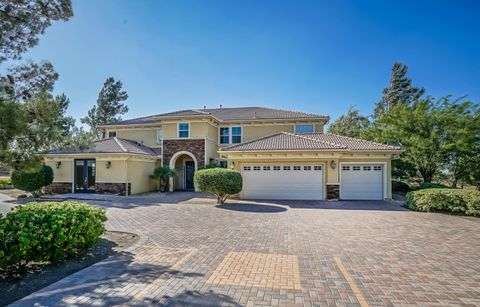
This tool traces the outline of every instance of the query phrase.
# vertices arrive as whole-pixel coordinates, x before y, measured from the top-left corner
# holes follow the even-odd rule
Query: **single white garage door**
[[[302,164],[242,164],[243,185],[242,198],[247,199],[261,199],[312,200],[319,200],[323,199],[323,166],[320,164],[314,164],[310,165]]]
[[[383,195],[384,185],[383,186],[384,178],[384,166],[376,164],[342,164],[340,177],[340,199],[351,200],[380,200],[384,199]]]

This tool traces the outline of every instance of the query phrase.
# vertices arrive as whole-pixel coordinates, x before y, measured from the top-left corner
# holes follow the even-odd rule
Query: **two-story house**
[[[104,138],[96,141],[89,149],[75,152],[58,150],[47,153],[44,161],[54,169],[54,182],[48,189],[54,192],[105,192],[134,194],[155,190],[155,183],[150,177],[155,167],[162,165],[177,169],[177,175],[170,184],[170,190],[194,190],[193,173],[211,163],[215,163],[240,171],[243,177],[243,190],[239,197],[246,199],[391,199],[391,161],[402,152],[398,147],[324,133],[324,126],[329,120],[328,116],[260,107],[242,107],[192,110],[185,110],[127,120],[102,126]]]

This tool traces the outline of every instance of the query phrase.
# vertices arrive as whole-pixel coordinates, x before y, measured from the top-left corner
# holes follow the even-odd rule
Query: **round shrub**
[[[205,169],[195,172],[194,179],[195,188],[199,191],[206,192],[217,196],[217,202],[222,205],[229,196],[241,192],[242,188],[242,177],[239,171],[222,168],[212,168],[210,169]]]
[[[432,211],[444,211],[476,216],[480,216],[480,191],[457,189],[425,189],[423,190],[415,191],[407,193],[407,206],[412,209],[419,211],[429,212]]]
[[[5,269],[17,268],[23,266],[32,261],[50,262],[55,263],[84,251],[98,242],[100,236],[104,231],[104,223],[106,219],[106,215],[103,209],[85,204],[72,202],[33,202],[23,206],[17,206],[15,210],[0,218],[0,268]]]
[[[49,185],[53,182],[53,170],[50,166],[42,165],[41,167],[33,169],[27,170],[17,170],[13,171],[11,178],[12,183],[15,188],[32,193],[33,196],[36,197],[40,194],[42,188]]]
[[[406,183],[402,181],[392,180],[392,191],[395,193],[406,193],[410,191],[410,186]]]

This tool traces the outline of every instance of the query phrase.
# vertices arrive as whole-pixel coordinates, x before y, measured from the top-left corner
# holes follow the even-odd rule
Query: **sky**
[[[93,106],[104,81],[110,76],[122,81],[129,96],[127,104],[131,110],[123,118],[131,118],[183,109],[208,107],[265,106],[329,115],[333,120],[355,105],[365,115],[372,114],[374,104],[380,99],[383,88],[388,85],[392,65],[396,60],[408,65],[413,85],[423,87],[434,97],[467,95],[470,100],[480,102],[480,2],[475,0],[389,1],[352,0],[328,1],[243,1],[179,0],[171,1],[73,0],[74,16],[67,22],[55,22],[40,39],[40,43],[23,56],[25,60],[49,60],[60,75],[55,87],[55,93],[64,93],[72,100],[68,113],[79,119]]]

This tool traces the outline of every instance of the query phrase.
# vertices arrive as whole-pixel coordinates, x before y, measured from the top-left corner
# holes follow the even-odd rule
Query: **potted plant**
[[[149,176],[158,182],[160,186],[160,191],[163,192],[169,191],[168,190],[169,179],[173,177],[177,174],[176,170],[168,167],[164,167],[162,166],[155,169],[153,174]]]

